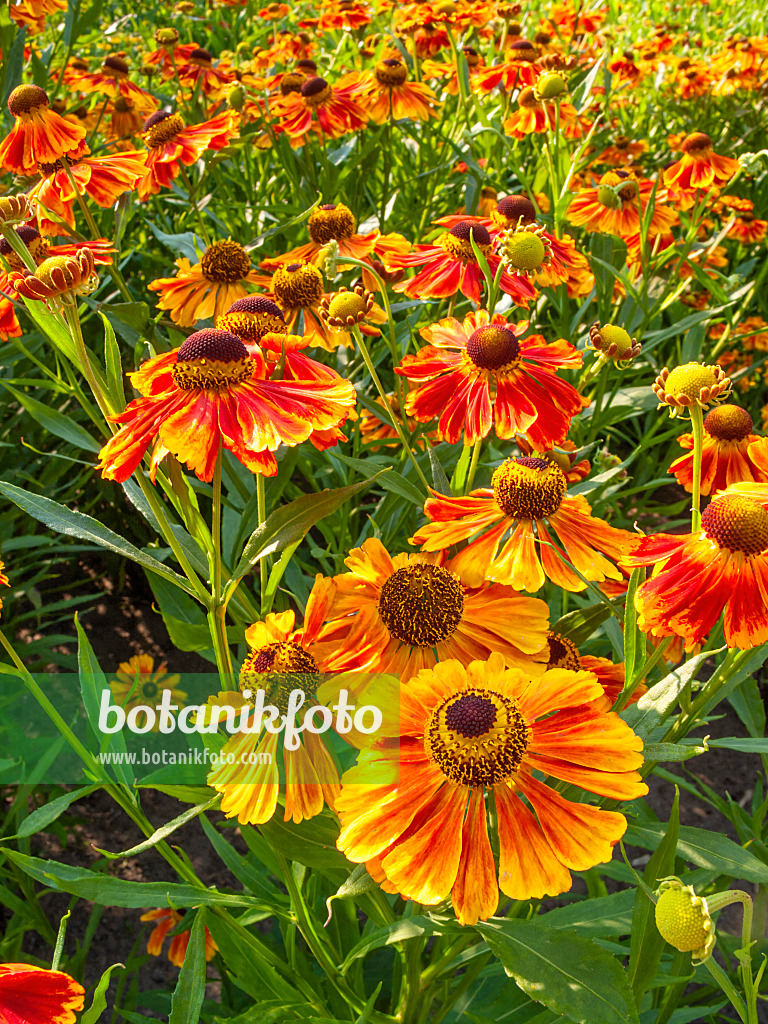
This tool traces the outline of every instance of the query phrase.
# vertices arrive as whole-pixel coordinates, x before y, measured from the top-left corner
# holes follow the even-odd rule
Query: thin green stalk
[[[752,1017],[749,1013],[746,1006],[725,972],[711,956],[705,961],[704,965],[712,976],[718,986],[727,997],[736,1011],[743,1024],[757,1024],[757,1016]]]
[[[354,324],[352,330],[367,368],[381,399],[384,409],[389,415],[390,420],[404,449],[408,454],[426,493],[429,493],[429,485],[405,436],[401,425],[391,409],[387,401],[386,394],[376,371],[358,326]]]
[[[266,521],[266,508],[265,481],[263,475],[259,474],[256,481],[257,489],[257,512],[259,527]],[[260,604],[263,615],[268,581],[268,568],[266,558],[261,558],[259,564],[260,588]]]
[[[223,687],[227,690],[236,689],[230,651],[226,629],[226,608],[222,601],[222,479],[223,445],[220,439],[213,480],[212,527],[212,544],[209,556],[211,567],[211,595],[208,614],[208,621],[219,673]]]
[[[464,491],[465,495],[471,491],[478,466],[480,453],[482,445],[482,438],[478,438],[474,445]]]
[[[75,301],[64,303],[64,316],[71,335],[75,344],[80,363],[80,368],[106,421],[119,410],[113,407],[99,374],[93,368],[86,348]]]
[[[692,506],[691,528],[694,533],[699,531],[701,527],[700,500],[701,476],[703,445],[703,415],[702,408],[698,403],[694,403],[689,409],[691,418],[694,447]]]

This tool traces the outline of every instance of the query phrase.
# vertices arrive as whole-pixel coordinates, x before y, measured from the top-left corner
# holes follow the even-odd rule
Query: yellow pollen
[[[222,283],[233,283],[241,280],[247,276],[251,268],[250,257],[240,244],[229,240],[214,243],[206,249],[201,259],[201,267],[203,275],[211,282]]]
[[[281,266],[275,272],[272,279],[272,289],[276,299],[284,308],[307,307],[317,304],[323,296],[323,276],[319,269],[311,264],[294,264],[286,266]]]
[[[749,557],[759,554],[768,548],[768,511],[758,502],[745,496],[727,495],[712,500],[701,516],[701,526],[704,533],[722,548],[734,552],[740,552]]]
[[[505,234],[499,246],[498,252],[505,264],[511,269],[521,271],[537,271],[548,261],[549,254],[547,245],[540,235],[532,231],[522,230]]]
[[[520,767],[529,742],[529,729],[515,701],[494,691],[478,687],[460,691],[444,700],[432,713],[425,730],[424,743],[425,751],[447,778],[461,785],[492,787],[513,775]]]
[[[270,703],[277,707],[283,714],[287,713],[291,691],[295,689],[303,690],[307,698],[314,697],[319,683],[318,668],[313,656],[298,644],[290,641],[284,641],[270,644],[250,651],[240,670],[239,683],[240,691],[249,691],[253,696],[259,688],[266,691],[265,703]],[[254,696],[245,699],[252,700]]]
[[[435,244],[440,246],[451,255],[462,260],[476,262],[476,258],[470,240],[458,238],[449,232],[447,232],[439,236]],[[493,248],[493,244],[481,244],[475,235],[475,243],[480,251],[486,257],[492,253]]]
[[[357,318],[366,308],[365,297],[353,291],[345,291],[337,294],[329,303],[328,312],[330,316],[345,320],[349,317]]]
[[[554,514],[559,508],[565,495],[566,487],[565,475],[557,465],[541,458],[519,457],[505,461],[495,472],[492,479],[495,500],[501,509],[508,515],[516,519],[538,520]]]
[[[309,233],[312,241],[320,245],[324,245],[332,241],[342,241],[349,238],[354,234],[356,226],[355,219],[350,209],[343,204],[333,204],[316,209],[311,215],[308,222]]]
[[[669,374],[664,384],[664,389],[667,396],[678,400],[683,396],[698,402],[702,389],[711,388],[718,382],[713,367],[692,362],[675,368]]]
[[[396,570],[382,585],[378,603],[378,611],[385,626],[393,638],[414,647],[432,647],[451,636],[461,621],[464,605],[464,590],[457,576],[445,568],[429,563],[414,563]]]
[[[148,148],[158,148],[172,141],[185,127],[185,120],[178,114],[173,114],[157,121],[145,129],[144,138]]]
[[[725,441],[742,441],[751,435],[753,431],[753,420],[747,411],[735,405],[725,404],[710,411],[704,420],[704,428],[711,437]]]
[[[707,944],[711,930],[711,921],[703,900],[694,897],[687,888],[668,888],[660,894],[655,910],[655,917],[657,928],[664,940],[677,949],[684,952],[702,949]]]

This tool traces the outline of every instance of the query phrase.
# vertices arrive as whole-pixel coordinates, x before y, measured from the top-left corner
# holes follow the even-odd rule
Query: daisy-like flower
[[[518,109],[503,124],[504,132],[508,135],[521,139],[532,133],[554,132],[557,121],[555,104],[551,102],[544,102],[536,93],[534,88],[529,86],[521,90],[518,97]],[[565,138],[581,138],[582,132],[576,108],[570,103],[565,101],[560,103],[560,122]]]
[[[0,1020],[9,1024],[75,1024],[76,1012],[83,1009],[85,988],[64,972],[49,970],[22,963],[0,963]]]
[[[371,119],[378,124],[383,124],[391,117],[397,120],[403,119],[424,120],[438,116],[436,95],[422,82],[408,82],[408,69],[404,62],[393,57],[380,61],[372,72],[358,75],[352,92],[366,109]]]
[[[114,98],[121,96],[142,112],[145,118],[157,109],[159,100],[129,79],[129,66],[123,55],[114,54],[105,58],[99,71],[92,73],[70,66],[67,77],[67,83],[70,89],[88,94],[98,92],[107,97]]]
[[[519,667],[529,665],[531,656],[543,650],[546,641],[548,610],[544,602],[517,594],[509,587],[472,580],[453,561],[445,561],[442,555],[400,554],[391,557],[379,540],[370,537],[344,561],[350,571],[335,577],[336,596],[329,613],[332,626],[349,629],[343,643],[327,662],[332,671],[356,668],[399,675],[404,682],[421,669],[432,667],[435,662],[455,658],[465,664],[476,658],[486,658],[493,650],[502,653],[505,663]]]
[[[751,211],[744,211],[727,230],[727,238],[734,238],[745,245],[763,242],[768,234],[768,221],[757,219]]]
[[[236,80],[235,70],[227,61],[221,60],[214,66],[212,53],[205,48],[195,47],[188,53],[187,60],[177,65],[177,70],[179,85],[192,91],[200,82],[200,89],[204,95],[213,100],[218,100],[232,82]]]
[[[206,248],[198,264],[192,265],[186,257],[176,260],[177,274],[173,277],[154,280],[148,285],[148,289],[161,293],[157,304],[160,309],[170,311],[171,319],[183,327],[192,326],[199,320],[222,316],[236,300],[246,296],[249,291],[248,285],[259,281],[258,271],[252,267],[249,254],[240,244],[229,239],[214,243]]]
[[[765,596],[768,591],[768,484],[736,483],[716,495],[701,515],[701,531],[679,535],[661,534],[641,539],[635,550],[621,558],[625,567],[653,566],[653,576],[638,588],[635,599],[640,629],[660,637],[674,635],[684,637],[687,651],[704,641],[724,610],[724,632],[727,646],[747,649],[768,641],[768,607]]]
[[[7,341],[9,337],[20,337],[22,334],[22,330],[16,315],[12,301],[4,296],[0,294],[0,341]]]
[[[271,109],[278,127],[288,135],[293,147],[304,146],[312,134],[319,139],[334,139],[365,127],[368,119],[366,111],[354,98],[352,81],[346,76],[333,86],[320,76],[306,79],[297,91],[274,97],[271,102]]]
[[[588,671],[596,677],[602,688],[604,694],[591,702],[599,711],[610,711],[624,686],[625,678],[625,662],[615,663],[606,658],[581,655],[577,647],[570,638],[560,633],[550,632],[548,636],[548,642],[546,664],[548,669],[556,668],[577,671]],[[641,682],[633,691],[627,704],[635,704],[647,690],[647,686]]]
[[[172,908],[160,908],[146,912],[140,918],[141,922],[156,921],[157,923],[150,934],[147,944],[147,952],[153,956],[160,956],[162,952],[162,947],[168,933],[178,925],[183,919],[183,915]],[[183,965],[189,944],[190,933],[188,929],[173,936],[171,940],[167,955],[170,962],[179,968]],[[205,961],[210,961],[216,953],[218,948],[207,927],[205,927]]]
[[[637,771],[642,763],[642,742],[616,714],[602,712],[589,702],[603,695],[593,674],[555,669],[535,678],[521,670],[507,668],[500,653],[485,661],[445,662],[423,671],[402,688],[399,730],[361,753],[357,765],[345,773],[336,808],[342,823],[337,845],[352,862],[365,862],[373,878],[382,879],[405,897],[429,906],[451,897],[460,924],[471,924],[496,912],[500,890],[510,898],[524,900],[567,892],[572,884],[570,870],[580,871],[610,860],[615,845],[627,829],[624,815],[566,799],[542,775],[618,801],[632,799],[648,792]],[[489,839],[486,791],[493,795],[498,831],[498,867]]]
[[[602,175],[597,186],[583,189],[572,200],[568,208],[567,216],[570,223],[583,226],[588,232],[601,232],[626,237],[639,234],[641,221],[654,188],[654,182],[638,179],[631,170],[614,170]],[[665,205],[667,194],[666,189],[659,189],[656,193],[654,209],[649,227],[649,235],[662,235],[668,233],[673,225],[678,222],[677,212]]]
[[[37,85],[25,84],[12,89],[8,101],[8,109],[16,120],[13,129],[0,145],[0,165],[11,173],[26,176],[34,174],[39,164],[52,163],[67,155],[76,158],[85,151],[85,128],[70,123],[50,108],[50,101],[46,92]]]
[[[169,187],[180,172],[180,165],[192,166],[205,150],[217,151],[226,147],[231,139],[238,135],[237,114],[233,111],[226,111],[201,124],[187,126],[181,115],[159,110],[146,119],[143,136],[148,149],[146,173],[138,184],[138,194],[142,200],[151,195],[159,193],[161,187]]]
[[[739,160],[717,155],[713,152],[711,138],[703,132],[695,132],[687,136],[682,144],[682,158],[664,170],[664,182],[669,188],[684,192],[695,191],[701,189],[711,190],[713,186],[721,187],[733,177],[739,168]]]
[[[170,691],[171,701],[181,708],[185,705],[187,693],[177,687],[180,681],[179,675],[168,675],[166,662],[155,667],[155,659],[150,655],[143,654],[133,656],[126,662],[120,663],[117,673],[117,679],[109,683],[116,703],[120,705],[126,713],[141,705],[154,707],[160,703],[165,690]],[[146,712],[142,712],[137,721],[140,727],[145,724]],[[159,725],[156,721],[151,731],[159,732]]]
[[[752,418],[746,410],[732,404],[724,404],[711,410],[703,420],[704,434],[702,450],[701,481],[701,495],[705,496],[724,489],[734,483],[745,482],[768,483],[768,439],[754,434]],[[678,437],[678,443],[689,453],[676,459],[668,470],[689,493],[693,490],[694,439],[691,432]]]
[[[223,762],[209,773],[208,783],[223,795],[221,808],[228,817],[237,817],[241,823],[260,824],[271,819],[276,810],[280,787],[277,757],[281,734],[270,731],[251,717],[259,690],[264,691],[264,705],[270,704],[286,715],[292,690],[303,691],[307,709],[316,703],[329,707],[339,692],[336,682],[322,679],[321,673],[328,670],[328,654],[337,644],[323,641],[324,634],[335,635],[324,625],[335,593],[334,581],[318,575],[306,608],[303,627],[295,629],[295,612],[269,613],[264,621],[253,624],[245,633],[249,651],[240,671],[240,692],[223,692],[209,700],[209,705],[235,708],[236,721],[245,727],[233,734],[222,749],[222,756],[234,755],[235,764]],[[285,820],[301,821],[319,814],[326,803],[332,808],[339,791],[339,774],[333,759],[319,734],[304,729],[294,750],[283,745],[285,772]]]
[[[532,42],[526,39],[518,39],[510,45],[505,62],[494,66],[480,68],[473,77],[471,84],[474,90],[481,93],[489,93],[500,85],[506,93],[535,84],[540,70],[534,65],[539,52]]]
[[[479,306],[484,278],[471,244],[472,239],[487,261],[492,274],[496,275],[500,260],[493,250],[494,246],[489,232],[483,225],[467,220],[462,220],[449,230],[439,235],[434,244],[415,246],[412,253],[391,255],[383,260],[388,269],[423,268],[413,277],[393,285],[394,291],[403,293],[412,298],[450,298],[460,292]],[[502,291],[510,295],[518,306],[527,307],[530,300],[536,296],[536,288],[525,278],[502,271],[499,284]]]
[[[113,207],[119,196],[134,189],[146,170],[146,152],[133,150],[102,157],[91,157],[86,148],[86,154],[74,162],[65,157],[53,164],[42,164],[39,168],[42,179],[29,190],[29,196],[37,199],[39,210],[38,217],[42,228],[53,234],[59,234],[61,225],[44,215],[47,210],[71,227],[75,227],[74,205],[78,200],[73,181],[80,195],[87,195],[101,208]],[[69,174],[63,165],[65,161],[68,165]]]
[[[582,496],[567,496],[565,476],[559,466],[542,458],[523,456],[508,460],[493,473],[492,487],[474,490],[466,497],[448,497],[436,494],[425,503],[425,513],[431,521],[417,531],[411,541],[429,552],[439,551],[466,540],[471,542],[452,559],[454,570],[460,570],[469,585],[478,586],[483,579],[509,584],[517,590],[537,591],[544,584],[545,576],[564,589],[573,592],[583,590],[585,585],[570,565],[589,581],[621,580],[622,574],[612,561],[631,551],[638,539],[592,515],[590,506]],[[540,559],[537,551],[537,539],[540,545]]]
[[[18,0],[14,4],[10,5],[8,11],[12,20],[21,28],[26,28],[28,36],[36,35],[44,31],[46,17],[52,14],[59,14],[67,10],[67,0]]]
[[[308,229],[311,241],[284,254],[261,261],[260,268],[273,272],[279,267],[304,262],[318,264],[322,258],[321,252],[330,242],[336,242],[338,246],[339,269],[344,270],[343,256],[347,256],[370,263],[377,257],[387,263],[395,254],[408,252],[412,246],[401,234],[393,233],[383,235],[375,230],[363,235],[357,233],[355,215],[344,203],[322,205],[312,212],[308,220]],[[364,270],[363,275],[365,287],[374,290],[379,286]],[[270,287],[270,282],[259,282]]]
[[[437,62],[428,58],[422,63],[421,74],[424,79],[440,79],[440,89],[450,95],[456,95],[460,92],[459,79],[459,68],[455,62]],[[471,89],[475,78],[484,68],[483,57],[471,46],[463,46],[462,53],[467,65],[470,87]]]
[[[273,453],[282,443],[293,447],[307,439],[313,431],[334,428],[354,405],[356,397],[352,384],[339,378],[332,381],[272,381],[263,379],[263,361],[253,360],[241,339],[228,331],[209,329],[191,334],[180,348],[148,360],[130,379],[141,395],[113,420],[124,425],[101,450],[99,467],[105,479],[126,480],[136,468],[152,443],[151,474],[153,480],[161,460],[170,451],[204,481],[212,480],[220,444],[253,472],[275,476],[278,467]]]
[[[270,290],[286,319],[286,330],[291,331],[297,329],[301,319],[303,334],[307,345],[318,346],[332,352],[341,345],[352,345],[353,340],[347,332],[330,330],[319,315],[320,303],[326,296],[322,271],[310,262],[297,262],[279,265],[275,270],[269,282]],[[362,325],[361,330],[368,331],[367,325]]]
[[[548,345],[540,334],[520,339],[528,326],[528,321],[510,325],[502,314],[490,315],[483,309],[466,315],[463,322],[450,317],[421,330],[421,335],[429,344],[414,356],[406,356],[396,373],[419,385],[406,398],[406,413],[423,423],[439,416],[438,429],[444,440],[455,445],[463,435],[465,444],[473,444],[494,429],[499,438],[508,439],[524,433],[536,449],[545,450],[565,441],[572,418],[590,403],[572,385],[556,376],[556,369],[581,367],[582,355],[564,339]]]

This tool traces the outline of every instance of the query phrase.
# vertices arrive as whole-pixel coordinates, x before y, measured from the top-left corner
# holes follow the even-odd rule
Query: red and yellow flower
[[[76,1012],[83,1009],[85,988],[64,972],[49,970],[22,963],[0,964],[0,1020],[9,1024],[75,1024]]]
[[[583,188],[569,204],[567,216],[570,223],[583,226],[588,232],[603,232],[620,236],[625,238],[639,233],[641,222],[656,184],[650,180],[638,179],[631,170],[614,170],[602,175],[596,187]],[[665,205],[667,194],[665,189],[658,189],[656,193],[654,208],[648,230],[649,235],[664,235],[678,220],[677,212]]]
[[[510,325],[502,314],[490,315],[481,309],[466,316],[463,322],[450,317],[421,330],[421,335],[430,344],[413,356],[406,356],[395,372],[420,385],[407,396],[405,412],[421,422],[428,422],[439,416],[438,429],[444,440],[455,445],[463,435],[465,444],[473,444],[494,429],[498,438],[509,439],[524,433],[535,449],[546,450],[564,441],[572,418],[590,403],[572,385],[556,376],[556,369],[581,367],[582,355],[564,339],[548,345],[540,334],[520,339],[528,326],[528,321]]]
[[[298,90],[273,97],[270,106],[278,128],[289,136],[293,147],[305,145],[309,137],[313,135],[319,139],[334,139],[366,126],[368,118],[366,111],[354,98],[354,81],[347,75],[333,86],[324,79],[316,76],[305,80]]]
[[[467,539],[470,543],[451,559],[455,571],[461,571],[469,586],[477,586],[485,579],[510,585],[517,590],[537,591],[544,584],[545,576],[564,589],[576,593],[586,586],[574,568],[588,581],[619,580],[623,575],[613,561],[630,552],[638,539],[592,515],[590,506],[582,496],[567,495],[565,474],[556,464],[545,459],[523,456],[508,460],[493,473],[492,487],[473,490],[467,497],[447,497],[434,492],[425,505],[425,512],[430,521],[416,532],[411,541],[429,552],[441,551]]]
[[[328,658],[327,665],[331,670],[363,669],[368,672],[397,674],[404,682],[421,669],[432,667],[436,662],[454,658],[465,664],[476,658],[485,658],[493,651],[501,652],[507,665],[524,666],[545,647],[549,613],[545,602],[516,594],[510,587],[467,580],[469,575],[441,555],[401,553],[392,557],[378,539],[369,538],[344,561],[349,571],[335,577],[336,595],[328,614],[329,626],[347,630],[343,644]]]
[[[198,264],[192,265],[186,257],[176,260],[178,271],[174,277],[153,280],[147,288],[160,293],[158,304],[159,309],[170,311],[171,319],[183,327],[193,326],[198,320],[218,317],[225,313],[232,304],[249,293],[249,284],[254,284],[260,279],[257,270],[252,268],[249,254],[240,244],[230,239],[213,243],[207,247]]]
[[[366,109],[371,120],[381,125],[391,118],[398,120],[402,119],[427,120],[438,116],[436,95],[423,82],[408,82],[408,69],[404,62],[392,56],[381,61],[372,72],[361,74],[355,79],[352,93]]]
[[[768,483],[768,439],[754,434],[752,418],[746,410],[732,404],[723,404],[711,410],[704,419],[704,431],[701,468],[701,495],[705,496],[724,489],[735,483],[744,482]],[[678,443],[689,453],[675,460],[668,470],[689,493],[693,491],[694,436],[689,433],[678,437]]]
[[[738,160],[714,154],[710,137],[702,132],[695,132],[687,136],[682,144],[682,158],[664,171],[664,182],[670,189],[685,192],[721,187],[735,175],[739,167]]]
[[[187,693],[177,687],[180,681],[179,675],[167,675],[167,663],[163,662],[155,668],[155,661],[151,655],[142,654],[133,656],[126,662],[120,663],[117,673],[117,679],[109,683],[115,701],[127,713],[139,706],[148,706],[153,708],[160,703],[164,689],[170,691],[170,700],[180,708],[184,706],[187,698]],[[146,712],[142,712],[138,723],[141,728],[146,724]],[[159,732],[159,725],[157,720],[150,731]]]
[[[192,166],[206,150],[218,151],[226,147],[231,139],[238,135],[237,114],[233,111],[226,111],[198,125],[187,126],[180,114],[174,114],[167,111],[158,111],[147,119],[144,125],[144,140],[148,148],[146,173],[138,184],[138,193],[141,200],[159,192],[161,187],[168,187],[179,174],[181,165]]]
[[[493,653],[487,661],[445,662],[424,670],[402,687],[399,729],[362,752],[356,765],[344,775],[336,808],[342,822],[338,846],[351,861],[366,863],[369,873],[387,888],[428,907],[451,897],[460,924],[471,924],[496,912],[500,889],[509,898],[524,900],[569,891],[572,870],[580,871],[608,861],[627,824],[622,814],[565,799],[547,779],[558,780],[612,799],[629,800],[648,792],[637,771],[642,763],[642,742],[616,714],[601,712],[590,702],[602,697],[602,688],[591,673],[554,669],[535,677],[505,665],[502,655]],[[498,828],[498,866],[489,839],[486,792],[492,793]]]
[[[653,576],[638,588],[635,599],[639,627],[657,637],[682,636],[688,651],[705,640],[724,611],[725,640],[729,647],[747,649],[768,641],[768,484],[737,483],[718,493],[701,515],[701,529],[694,533],[675,535],[662,533],[642,539],[636,549],[622,558],[622,564],[628,568],[654,566]]]
[[[8,101],[8,109],[15,119],[14,127],[0,145],[0,166],[11,173],[26,176],[35,174],[39,164],[54,163],[66,155],[76,159],[86,151],[84,140],[86,128],[71,123],[52,110],[47,93],[37,85],[25,84],[12,89]]]
[[[125,480],[133,473],[152,443],[151,474],[153,480],[160,462],[170,451],[203,480],[211,481],[221,445],[253,472],[275,476],[278,467],[273,453],[282,444],[294,446],[306,440],[314,431],[331,429],[343,420],[357,398],[352,384],[341,379],[314,381],[272,381],[264,379],[264,361],[252,359],[240,338],[226,331],[209,329],[191,334],[180,348],[148,360],[130,379],[142,396],[132,401],[113,421],[123,425],[101,450],[99,468],[106,479]]]

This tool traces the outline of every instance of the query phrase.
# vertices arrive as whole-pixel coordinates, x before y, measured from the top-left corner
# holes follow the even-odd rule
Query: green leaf
[[[475,926],[502,964],[506,972],[530,998],[580,1024],[639,1024],[638,1014],[626,972],[612,955],[575,931],[550,928],[539,922],[515,920],[480,923]]]
[[[232,595],[240,579],[261,559],[301,540],[315,523],[336,511],[343,503],[361,492],[386,471],[383,470],[366,480],[346,487],[305,495],[277,509],[254,531],[246,544],[240,559],[224,589],[225,601]]]
[[[339,831],[338,826],[329,813],[325,813],[297,824],[290,821],[284,822],[275,816],[268,822],[258,826],[259,830],[273,847],[279,849],[286,858],[309,867],[324,868],[348,868],[348,861],[338,849],[336,843]]]
[[[123,376],[121,354],[116,338],[114,329],[109,319],[103,312],[99,311],[104,325],[105,337],[105,355],[106,383],[109,395],[116,410],[122,411],[126,404]]]
[[[191,232],[186,232],[178,234],[166,234],[152,222],[147,220],[147,224],[157,239],[174,253],[188,258],[193,265],[199,263],[201,254],[207,246]]]
[[[665,944],[655,925],[655,906],[642,886],[638,886],[635,892],[628,970],[631,985],[638,1005],[653,981],[660,962]],[[643,880],[650,889],[655,889],[657,881],[674,873],[676,849],[679,835],[679,792],[676,788],[674,801],[666,831],[643,873]]]
[[[635,894],[631,888],[602,897],[589,898],[552,910],[536,919],[547,926],[557,928],[572,928],[578,931],[581,936],[591,938],[605,938],[630,934],[632,926],[632,910]]]
[[[89,795],[100,787],[97,783],[65,793],[31,812],[24,820],[16,836],[7,837],[3,840],[25,838],[44,830],[64,813],[71,804]]]
[[[768,754],[768,739],[752,737],[750,738],[722,737],[720,738],[708,741],[709,747],[723,748],[745,753]]]
[[[400,942],[419,937],[431,935],[434,931],[444,926],[426,917],[415,916],[398,920],[387,925],[376,929],[365,937],[352,948],[339,966],[339,971],[343,975],[356,960],[366,956],[374,950]]]
[[[736,712],[749,733],[750,737],[760,738],[764,736],[766,724],[766,716],[764,704],[756,680],[750,677],[744,680],[740,686],[731,693],[728,698],[729,702]]]
[[[707,752],[709,748],[708,741],[704,741],[704,745],[665,743],[648,743],[644,745],[643,753],[645,762],[682,762]]]
[[[277,914],[277,907],[287,903],[287,899],[269,880],[265,873],[261,873],[252,866],[248,862],[218,831],[208,820],[205,815],[201,815],[200,822],[207,837],[222,861],[237,879],[253,893],[263,899],[271,902]]]
[[[326,901],[326,907],[328,911],[328,917],[325,923],[326,928],[332,917],[333,911],[331,904],[335,899],[353,899],[377,888],[378,884],[369,875],[364,864],[358,864],[339,888]]]
[[[97,1024],[102,1014],[107,1007],[107,1001],[106,994],[111,978],[112,971],[118,968],[125,969],[125,965],[117,963],[106,969],[102,975],[97,985],[90,1008],[83,1015],[80,1020],[80,1024]]]
[[[589,639],[600,625],[608,619],[611,614],[610,608],[602,603],[587,608],[576,609],[563,616],[554,623],[552,627],[553,632],[564,634],[578,647]]]
[[[220,800],[220,794],[215,794],[206,801],[187,810],[155,831],[152,835],[139,844],[123,852],[110,852],[95,846],[96,850],[110,860],[134,856],[154,847],[192,819],[198,816],[204,811],[210,808]]]
[[[74,420],[50,406],[42,403],[36,399],[22,392],[18,391],[6,382],[1,382],[4,386],[24,408],[32,418],[52,434],[78,447],[95,453],[99,451],[102,445]]]
[[[105,874],[26,855],[14,850],[6,849],[4,854],[23,871],[42,885],[103,905],[135,909],[139,908],[172,906],[181,908],[201,905],[262,908],[262,903],[245,895],[225,894],[213,888],[200,888],[187,884],[160,882],[136,882],[115,878]]]
[[[61,534],[77,537],[90,543],[94,543],[136,562],[145,568],[167,579],[194,597],[193,590],[185,579],[91,517],[67,508],[52,500],[0,480],[0,492],[39,522]]]
[[[679,839],[677,845],[677,855],[697,866],[734,878],[743,879],[761,884],[768,884],[768,866],[748,851],[721,834],[683,825],[679,831]],[[626,844],[655,850],[666,833],[667,827],[664,823],[646,823],[642,825],[630,824],[624,839]]]
[[[381,476],[380,485],[383,489],[392,492],[422,508],[427,495],[401,474],[389,468],[377,473],[375,477],[369,477],[369,483]],[[354,469],[364,477],[371,473],[371,460],[357,459],[334,452],[332,457]]]
[[[679,696],[690,680],[694,679],[702,664],[720,651],[709,651],[691,658],[684,664],[670,673],[640,698],[636,704],[632,705],[621,712],[621,716],[638,736],[644,739],[650,736],[658,726],[662,724],[677,702]]]
[[[172,1000],[168,1024],[197,1024],[205,995],[206,977],[206,962],[205,949],[206,945],[205,928],[206,913],[203,907],[196,912],[194,922],[190,932],[189,942]]]

